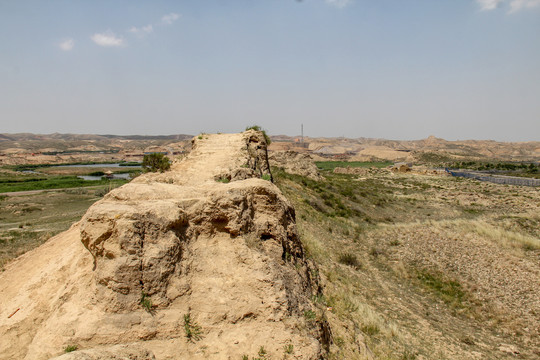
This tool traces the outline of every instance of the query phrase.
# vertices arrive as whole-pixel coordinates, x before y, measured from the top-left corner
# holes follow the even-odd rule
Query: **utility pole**
[[[301,139],[302,147],[304,142],[303,129],[303,124],[301,124]]]

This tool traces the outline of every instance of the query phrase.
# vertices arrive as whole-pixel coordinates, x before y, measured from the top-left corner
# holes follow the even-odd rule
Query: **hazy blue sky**
[[[449,139],[540,140],[540,0],[303,0],[220,0],[164,1],[0,0],[0,132],[150,134],[217,132],[235,132],[255,123],[267,128],[271,134],[297,135],[303,122],[306,136],[379,137],[397,139],[418,139],[433,135]]]

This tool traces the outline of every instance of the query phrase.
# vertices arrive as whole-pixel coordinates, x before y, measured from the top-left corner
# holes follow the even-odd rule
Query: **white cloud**
[[[179,15],[175,13],[169,13],[171,14],[164,15],[161,20],[162,23],[165,24],[169,25],[176,21],[179,17]]]
[[[531,8],[535,7],[540,6],[540,0],[512,0],[510,3],[510,12],[515,12],[525,8]]]
[[[108,31],[104,33],[97,33],[91,36],[91,40],[94,41],[97,45],[105,47],[117,47],[124,46],[125,44],[124,39],[121,37],[117,37],[114,33],[109,30],[110,31]]]
[[[152,32],[153,32],[153,26],[150,24],[139,28],[135,27],[131,27],[128,31],[135,34],[148,34]]]
[[[68,38],[58,44],[58,46],[61,50],[65,51],[69,51],[72,50],[75,44],[74,40],[72,38]]]
[[[492,10],[496,9],[499,5],[505,1],[506,0],[477,0],[481,8],[481,10],[485,11]]]
[[[333,6],[340,8],[343,8],[351,4],[352,2],[352,0],[325,0],[326,3]]]
[[[508,11],[511,13],[527,8],[532,8],[540,6],[540,0],[476,0],[480,7],[482,11],[488,11],[497,9],[501,5],[509,1],[510,10]]]

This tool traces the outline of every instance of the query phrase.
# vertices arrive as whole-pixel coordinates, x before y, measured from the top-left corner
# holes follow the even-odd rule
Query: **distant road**
[[[482,181],[486,181],[494,183],[503,184],[515,185],[522,186],[528,186],[535,187],[540,186],[540,179],[520,177],[507,176],[503,175],[492,175],[488,173],[477,172],[473,171],[455,171],[447,169],[445,170],[455,177],[460,177],[471,178]]]

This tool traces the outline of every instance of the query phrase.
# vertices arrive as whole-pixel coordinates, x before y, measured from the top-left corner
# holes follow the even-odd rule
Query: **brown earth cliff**
[[[324,357],[330,341],[330,330],[324,319],[305,316],[315,310],[309,299],[320,291],[317,269],[305,257],[297,234],[294,209],[271,180],[265,141],[260,132],[248,131],[241,134],[202,135],[193,139],[192,153],[173,165],[171,171],[159,174],[146,174],[111,192],[91,207],[81,221],[41,246],[10,263],[0,275],[0,359],[112,359],[238,359],[256,357],[262,346],[271,358],[316,359]],[[63,354],[66,346],[77,346],[77,351]]]

